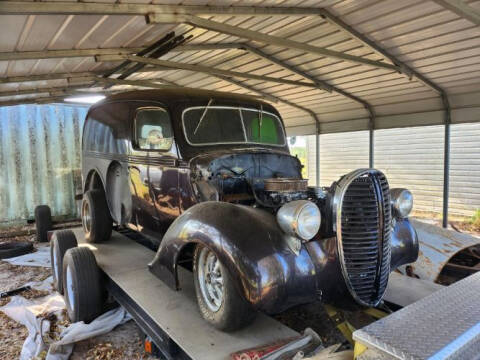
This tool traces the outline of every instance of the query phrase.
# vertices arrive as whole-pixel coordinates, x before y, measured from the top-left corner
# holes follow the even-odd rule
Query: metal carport
[[[189,1],[187,5],[177,5],[171,1],[139,1],[125,2],[58,2],[0,1],[0,106],[28,103],[60,102],[69,94],[117,91],[131,88],[175,85],[259,95],[276,105],[283,117],[290,135],[301,135],[370,130],[370,167],[374,166],[373,151],[375,130],[399,127],[445,125],[444,149],[443,226],[447,226],[448,214],[450,124],[480,121],[480,1],[432,0],[380,1],[376,0],[272,1]],[[172,30],[192,38],[156,60],[137,56],[140,51]],[[125,79],[101,76],[125,59],[148,65]]]

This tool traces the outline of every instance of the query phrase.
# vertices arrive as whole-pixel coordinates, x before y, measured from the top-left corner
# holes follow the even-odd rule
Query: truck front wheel
[[[93,190],[90,190],[85,193],[82,204],[82,224],[86,241],[90,243],[94,243],[107,240],[111,237],[113,222],[108,207],[104,192],[100,189]]]
[[[249,324],[254,320],[256,313],[251,306],[237,290],[229,273],[217,257],[215,253],[205,246],[197,245],[194,255],[194,279],[197,302],[201,313],[204,319],[217,328],[224,331],[233,331],[242,328]]]

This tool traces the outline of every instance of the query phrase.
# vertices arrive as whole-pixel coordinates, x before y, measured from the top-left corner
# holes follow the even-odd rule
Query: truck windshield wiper
[[[259,133],[258,136],[260,141],[261,139],[261,132],[263,117],[263,104],[260,104],[260,111],[259,128]]]
[[[201,124],[204,118],[205,117],[209,107],[213,102],[213,98],[211,98],[208,103],[206,107],[205,108],[204,112],[203,112],[199,121],[193,133],[193,135],[195,135]]]

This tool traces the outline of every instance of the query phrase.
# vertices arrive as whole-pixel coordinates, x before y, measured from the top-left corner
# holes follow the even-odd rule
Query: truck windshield
[[[218,106],[203,106],[199,107],[194,107],[184,110],[182,118],[184,133],[189,144],[193,146],[240,143],[263,144],[281,146],[285,146],[285,135],[279,118],[274,114],[258,109]]]

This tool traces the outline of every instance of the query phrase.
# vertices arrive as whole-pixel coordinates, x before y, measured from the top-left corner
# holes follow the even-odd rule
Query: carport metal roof
[[[114,91],[132,88],[171,85],[260,95],[277,106],[285,121],[289,134],[308,134],[370,129],[370,165],[373,166],[373,129],[445,124],[445,186],[448,191],[449,123],[480,121],[480,1],[440,0],[289,0],[277,1],[236,0],[214,1],[189,0],[181,3],[173,0],[81,1],[60,2],[0,1],[0,106],[24,103],[59,102],[67,94],[97,91]],[[178,34],[193,35],[192,39],[156,60],[139,57],[137,53],[172,30]],[[126,59],[148,65],[124,80],[100,78],[101,74]]]
[[[93,2],[57,2],[1,1],[0,6],[0,101],[7,103],[58,100],[64,91],[79,90],[87,84],[89,88],[98,72],[112,67],[115,56],[132,55],[173,29],[179,34],[193,34],[191,41],[162,57],[160,62],[151,62],[157,71],[142,71],[129,77],[129,81],[146,80],[165,81],[183,86],[261,95],[268,101],[276,102],[291,134],[315,133],[315,116],[321,124],[320,131],[325,132],[404,126],[444,124],[446,102],[441,95],[447,93],[452,109],[452,122],[480,121],[480,1],[425,0],[383,1],[364,0],[284,1],[189,1],[177,6],[174,1],[157,1],[168,5],[152,5],[143,0],[118,3],[113,1]],[[111,90],[118,90],[135,85],[116,84]],[[82,82],[66,80],[77,76]],[[246,78],[237,73],[256,75]]]

